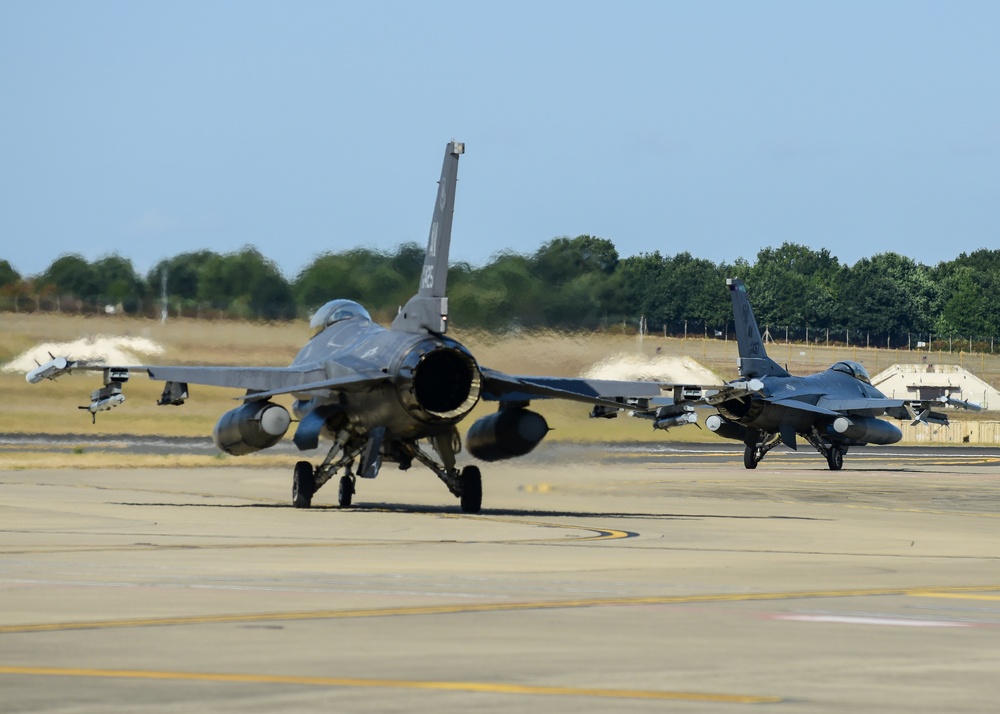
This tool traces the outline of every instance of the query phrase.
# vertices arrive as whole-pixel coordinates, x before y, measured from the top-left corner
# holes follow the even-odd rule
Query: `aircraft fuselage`
[[[838,399],[884,399],[885,395],[872,386],[845,374],[830,370],[801,377],[783,377],[767,376],[759,378],[764,387],[761,393],[727,401],[718,405],[719,413],[728,420],[765,433],[778,433],[782,427],[791,428],[798,434],[810,434],[814,428],[823,431],[836,420],[836,416],[808,410],[809,406],[816,407],[822,400],[836,394]],[[787,406],[781,402],[790,402]]]
[[[295,411],[299,419],[316,408],[326,408],[333,413],[343,413],[355,431],[364,432],[377,426],[385,427],[387,439],[416,439],[443,433],[466,416],[479,400],[481,379],[479,368],[471,353],[457,341],[444,336],[395,332],[360,316],[330,325],[308,342],[292,362],[292,366],[321,365],[330,379],[353,373],[385,375],[386,379],[364,389],[339,392],[329,396],[316,396],[308,392],[296,393]],[[329,438],[333,435],[325,429],[323,434]]]

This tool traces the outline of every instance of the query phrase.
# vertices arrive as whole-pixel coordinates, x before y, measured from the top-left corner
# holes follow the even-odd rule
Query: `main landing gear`
[[[353,472],[354,460],[360,456],[357,475],[373,479],[377,474],[383,458],[398,462],[400,469],[407,470],[415,459],[432,470],[458,499],[463,513],[479,513],[482,505],[483,492],[480,468],[472,465],[457,470],[455,463],[455,453],[461,449],[457,431],[453,429],[430,439],[442,462],[436,461],[413,441],[395,441],[380,443],[384,432],[374,436],[378,443],[373,443],[373,439],[360,440],[342,431],[322,463],[314,469],[308,461],[297,461],[293,472],[292,505],[296,508],[310,508],[314,494],[345,466],[345,472],[339,480],[338,505],[342,508],[351,507],[356,489],[356,476]],[[371,463],[365,464],[366,456]]]
[[[769,451],[781,442],[780,434],[771,435],[754,432],[747,441],[744,452],[744,465],[746,469],[755,469],[757,465]],[[815,434],[804,435],[808,442],[820,453],[826,458],[830,470],[835,471],[841,470],[843,466],[844,456],[847,452],[847,446],[823,441]]]
[[[781,442],[781,435],[767,435],[757,431],[754,431],[749,433],[749,439],[745,442],[744,459],[744,465],[746,469],[755,469],[757,465],[764,457],[767,453]]]
[[[826,458],[829,470],[836,471],[842,470],[844,457],[848,450],[848,445],[827,442],[822,440],[814,433],[806,436],[806,438],[813,447]]]

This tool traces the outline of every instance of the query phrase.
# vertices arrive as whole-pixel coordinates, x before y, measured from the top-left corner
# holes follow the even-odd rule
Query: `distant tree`
[[[340,253],[325,253],[317,257],[299,273],[293,282],[293,291],[297,301],[307,312],[311,312],[331,300],[342,298],[367,303],[370,297],[368,276],[386,261],[385,256],[369,249],[360,248]]]
[[[855,265],[841,270],[838,279],[840,299],[840,313],[845,319],[844,326],[853,332],[876,334],[881,336],[928,332],[932,328],[931,307],[935,300],[936,290],[927,267],[901,255],[890,252],[859,260]]]
[[[58,257],[37,279],[40,293],[52,296],[56,303],[57,308],[61,309],[61,296],[72,297],[84,302],[95,303],[99,294],[100,286],[92,266],[81,256],[76,254],[68,254]]]
[[[98,303],[103,302],[107,304],[120,305],[128,312],[137,312],[141,307],[146,288],[145,284],[136,273],[130,260],[113,253],[96,261],[90,267],[97,286],[97,292],[94,298]]]
[[[836,293],[837,278],[840,268],[839,261],[825,249],[817,251],[801,245],[786,242],[780,248],[765,248],[759,251],[756,262],[743,277],[751,293],[755,313],[762,324],[820,328],[832,326],[837,308]]]
[[[290,319],[296,315],[297,308],[292,290],[274,263],[261,255],[255,248],[248,246],[236,253],[210,256],[200,271],[198,299],[238,317],[256,317],[270,320],[279,319]]]
[[[997,304],[997,297],[1000,293],[1000,262],[982,261],[974,265],[963,256],[946,266],[939,266],[937,285],[940,293],[933,328],[935,334],[975,337],[1000,336],[1000,309]]]
[[[222,256],[212,251],[205,250],[179,254],[171,258],[160,260],[147,274],[146,281],[148,294],[160,296],[162,288],[162,275],[166,270],[167,280],[167,291],[170,298],[186,301],[197,301],[202,270],[206,265]]]
[[[20,311],[22,300],[30,295],[30,286],[11,265],[7,260],[0,260],[0,298],[3,298],[0,302],[4,309],[12,309],[16,312]]]
[[[7,260],[0,259],[0,287],[6,286],[17,282],[21,280],[21,276]]]
[[[560,284],[586,273],[599,272],[608,275],[612,274],[617,266],[619,258],[617,250],[611,241],[587,235],[581,235],[574,238],[562,237],[551,240],[536,251],[532,258],[533,272],[541,279],[549,284]]]
[[[467,278],[449,286],[449,306],[454,324],[464,327],[481,327],[493,330],[503,329],[512,326],[534,326],[542,324],[542,283],[532,272],[532,261],[526,256],[509,251],[496,254],[486,266],[465,274]]]
[[[414,242],[408,242],[400,245],[390,260],[391,267],[402,279],[404,283],[411,284],[414,292],[419,281],[425,257],[425,248]]]
[[[705,326],[721,329],[731,318],[725,287],[726,267],[714,264],[708,260],[695,258],[688,252],[666,257],[655,252],[626,258],[620,262],[617,275],[623,306],[630,317],[645,316],[653,330],[664,324],[673,327],[686,319],[698,320]]]
[[[594,327],[611,311],[617,307],[617,282],[612,279],[619,262],[618,252],[611,241],[588,235],[581,235],[574,238],[563,237],[554,239],[543,245],[531,258],[528,263],[530,286],[524,286],[524,292],[516,297],[532,315],[525,317],[519,312],[510,316],[531,324],[544,324],[555,327],[571,328]]]

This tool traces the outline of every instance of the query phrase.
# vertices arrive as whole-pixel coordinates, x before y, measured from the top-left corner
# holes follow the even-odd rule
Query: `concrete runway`
[[[433,475],[421,468],[402,473],[387,467],[376,481],[359,483],[356,509],[334,509],[335,486],[319,493],[310,512],[287,507],[291,469],[94,470],[0,471],[0,688],[3,712],[180,711],[508,712],[657,711],[699,712],[996,711],[1000,678],[1000,452],[980,449],[851,451],[841,472],[830,472],[816,453],[772,452],[755,472],[743,469],[740,453],[552,447],[524,460],[484,467],[484,513],[467,517]]]

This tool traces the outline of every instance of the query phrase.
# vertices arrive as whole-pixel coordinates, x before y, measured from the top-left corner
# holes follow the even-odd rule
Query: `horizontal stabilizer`
[[[361,391],[388,380],[388,376],[384,373],[375,371],[361,372],[352,375],[300,384],[295,384],[285,387],[259,392],[253,392],[237,398],[245,401],[255,401],[283,394],[304,393],[328,391]]]

